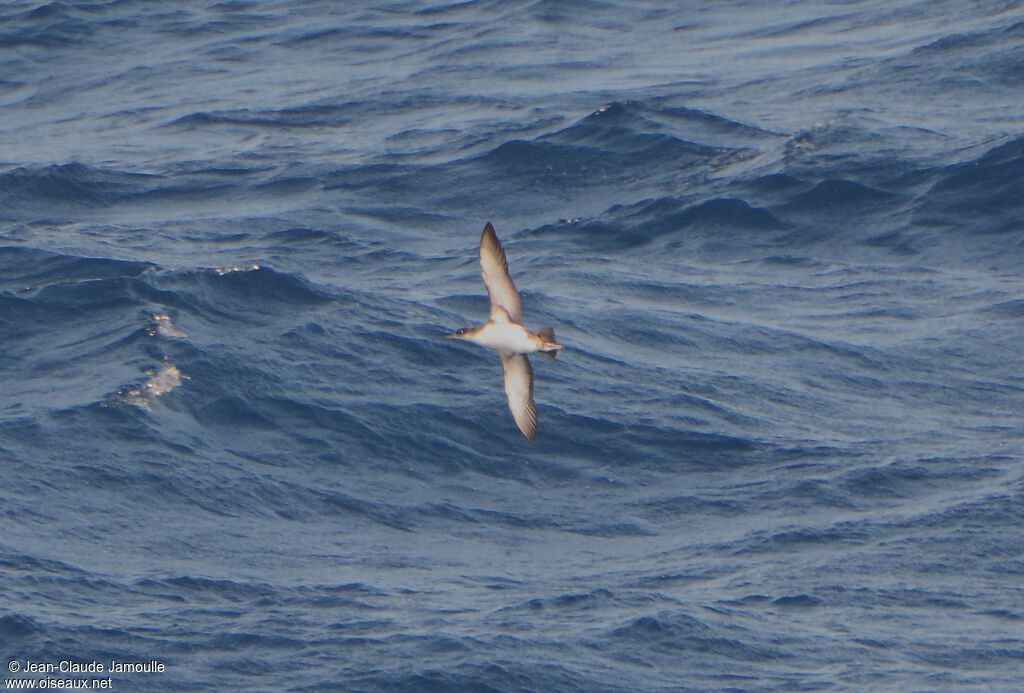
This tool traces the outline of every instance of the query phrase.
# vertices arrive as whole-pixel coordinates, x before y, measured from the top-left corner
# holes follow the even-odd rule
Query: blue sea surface
[[[1024,7],[1006,0],[895,0],[683,2],[580,0],[255,1],[15,0],[0,7],[0,664],[5,682],[102,679],[115,691],[591,692],[732,691],[1020,691],[1024,682]],[[488,316],[477,256],[480,231],[490,219],[504,245],[529,328],[552,325],[564,349],[556,360],[533,358],[540,439],[529,444],[510,417],[495,352],[442,337]],[[102,674],[36,670],[32,665],[101,662]],[[158,663],[162,671],[110,671],[111,663]]]

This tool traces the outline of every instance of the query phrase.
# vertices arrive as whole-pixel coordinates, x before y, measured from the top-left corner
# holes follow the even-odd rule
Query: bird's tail
[[[558,350],[562,349],[563,345],[557,343],[553,327],[544,327],[538,330],[537,335],[541,340],[542,343],[540,349],[541,353],[551,358],[556,358]]]

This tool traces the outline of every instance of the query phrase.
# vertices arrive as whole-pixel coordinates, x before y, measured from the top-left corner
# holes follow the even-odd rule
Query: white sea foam
[[[169,361],[165,361],[159,369],[147,371],[149,378],[140,385],[127,388],[120,392],[117,400],[123,403],[133,405],[151,411],[154,405],[160,397],[178,388],[186,381],[190,379],[188,375],[181,372],[179,368]]]
[[[170,315],[159,313],[151,316],[153,323],[148,329],[149,334],[170,339],[178,339],[188,337],[188,333],[180,329],[175,326]]]

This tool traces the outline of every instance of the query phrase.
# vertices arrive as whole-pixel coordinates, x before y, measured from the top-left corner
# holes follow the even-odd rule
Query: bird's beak
[[[455,339],[460,338],[460,335],[456,334],[457,333],[453,333],[451,334],[445,335],[444,339]]]

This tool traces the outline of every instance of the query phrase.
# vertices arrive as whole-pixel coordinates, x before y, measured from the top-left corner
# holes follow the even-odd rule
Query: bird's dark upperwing
[[[526,438],[531,442],[535,442],[537,437],[537,414],[533,397],[533,374],[531,364],[525,354],[500,352],[504,373],[504,383],[509,407],[518,426]]]
[[[492,224],[488,221],[482,233],[479,252],[482,275],[492,306],[496,305],[504,308],[514,322],[521,323],[522,318],[521,313],[520,297],[510,276],[506,256],[493,228]]]

